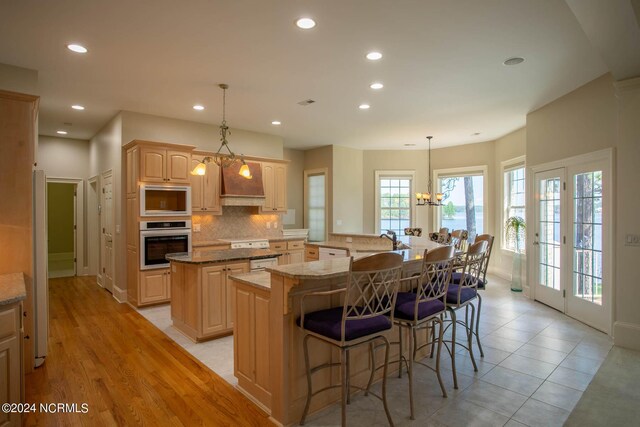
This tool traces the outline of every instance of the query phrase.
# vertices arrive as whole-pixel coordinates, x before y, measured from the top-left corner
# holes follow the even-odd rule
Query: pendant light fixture
[[[428,142],[428,181],[427,192],[423,193],[416,193],[416,206],[442,206],[443,193],[439,192],[435,194],[435,201],[432,200],[433,193],[432,192],[431,165],[431,142],[432,136],[427,136]]]
[[[231,150],[228,145],[227,136],[231,134],[226,122],[226,90],[230,87],[226,84],[220,84],[218,85],[223,91],[223,116],[220,128],[221,144],[216,153],[212,156],[206,156],[191,172],[192,175],[205,175],[206,171],[206,164],[213,161],[217,165],[223,168],[227,168],[239,160],[243,162],[239,172],[240,175],[247,179],[251,179],[252,177],[251,172],[242,155],[238,157]]]

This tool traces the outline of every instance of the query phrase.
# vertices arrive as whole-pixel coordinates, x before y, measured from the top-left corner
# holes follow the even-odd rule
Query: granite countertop
[[[232,280],[253,286],[257,288],[269,290],[271,289],[271,276],[269,272],[263,271],[253,272],[245,273],[234,275],[229,276]]]
[[[392,244],[390,240],[381,238],[379,245],[375,243],[349,243],[338,241],[308,242],[307,245],[314,245],[320,247],[339,249],[346,249],[350,251],[352,255],[359,252],[371,252],[392,251]],[[401,250],[417,251],[422,254],[425,249],[433,249],[441,245],[425,237],[405,236],[398,236],[396,240],[410,247]],[[370,235],[364,235],[368,237]]]
[[[10,304],[24,300],[26,297],[26,287],[23,273],[11,273],[9,274],[4,274],[0,275],[0,306]]]
[[[242,260],[251,260],[277,257],[282,255],[280,253],[265,249],[225,249],[221,250],[194,252],[188,252],[167,254],[165,258],[170,261],[191,264],[201,264],[223,262]]]

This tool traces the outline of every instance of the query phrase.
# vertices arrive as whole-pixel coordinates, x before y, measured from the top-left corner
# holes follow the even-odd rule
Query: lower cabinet
[[[165,302],[169,301],[171,297],[171,275],[169,267],[162,269],[146,270],[140,272],[139,305],[153,304]]]
[[[10,305],[0,306],[0,403],[20,403],[25,401],[21,398],[22,376],[22,330],[21,323],[22,303],[15,303]],[[0,426],[21,426],[21,415],[17,412],[2,411],[0,414]]]
[[[241,283],[235,283],[235,291],[236,297],[235,301],[237,313],[244,313],[237,318],[234,328],[234,374],[238,380],[238,386],[244,389],[257,399],[268,408],[271,408],[270,346],[270,320],[269,316],[270,310],[270,291]]]
[[[278,264],[281,265],[300,263],[305,262],[304,245],[304,241],[300,240],[301,241],[291,241],[275,242],[270,244],[270,249],[278,252],[282,254],[278,259]]]
[[[198,342],[213,338],[217,336],[228,335],[233,331],[233,316],[235,296],[232,282],[227,278],[231,275],[244,273],[249,271],[249,262],[243,262],[224,264],[208,264],[202,265],[177,263],[173,262],[171,266],[172,276],[171,286],[172,290],[171,306],[173,325],[194,341]]]

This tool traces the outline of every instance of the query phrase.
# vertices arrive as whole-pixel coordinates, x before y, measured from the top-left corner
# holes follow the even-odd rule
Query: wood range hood
[[[236,162],[228,167],[222,168],[221,177],[221,204],[224,206],[263,206],[265,201],[264,187],[263,184],[261,164],[257,162],[251,162],[247,161],[246,163],[251,171],[252,179],[245,178],[239,174],[240,167],[242,166],[242,162]]]

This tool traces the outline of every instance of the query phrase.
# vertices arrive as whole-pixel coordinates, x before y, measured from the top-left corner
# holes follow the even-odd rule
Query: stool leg
[[[345,350],[346,364],[346,380],[347,400],[347,404],[350,404],[350,363],[349,350]]]
[[[304,337],[303,344],[307,382],[307,397],[305,407],[299,424],[304,425],[306,417],[308,413],[310,407],[310,403],[312,395],[312,384],[311,371],[309,359],[308,348],[308,341],[311,335],[307,335]]]
[[[387,373],[389,357],[390,349],[390,344],[388,340],[384,337],[382,337],[385,343],[385,360],[383,369],[382,394],[382,398],[385,411],[389,424],[392,427],[394,426],[394,424],[388,407],[386,395],[386,389]]]
[[[479,336],[479,327],[480,315],[482,299],[479,293],[477,294],[478,300],[478,304],[476,322],[476,329],[475,331],[476,339],[479,349],[481,358],[482,357],[484,357],[484,353],[481,344]]]
[[[372,341],[369,345],[370,349],[371,368],[371,372],[369,380],[365,392],[365,396],[368,396],[370,388],[372,384],[374,376],[376,370],[375,355],[374,343]]]
[[[398,378],[402,378],[402,368],[403,350],[403,342],[402,338],[403,334],[403,329],[400,325],[398,329],[399,331],[399,355],[400,353],[399,360],[399,365]]]
[[[478,370],[473,353],[473,332],[474,328],[475,308],[474,304],[468,303],[467,308],[471,307],[471,317],[470,324],[465,325],[467,332],[467,343],[473,367],[475,372],[479,371]]]
[[[415,419],[414,414],[414,409],[413,386],[413,363],[415,355],[414,353],[415,349],[415,329],[411,327],[411,332],[409,335],[409,355],[408,366],[409,388],[410,410],[410,419],[413,420]]]
[[[441,348],[442,346],[443,336],[444,322],[440,319],[436,319],[439,326],[439,333],[437,350],[436,357],[436,372],[439,383],[444,397],[446,398],[447,396],[446,390],[441,376],[440,367]],[[434,332],[435,328],[436,321],[433,322]],[[433,349],[433,342],[432,347]]]
[[[435,326],[436,322],[435,320],[431,322],[431,336],[432,334],[431,341],[430,358],[433,358],[434,352],[433,342],[434,343],[435,343],[436,337],[435,330]],[[428,338],[428,333],[427,336]]]
[[[348,393],[347,389],[348,385],[348,377],[347,368],[348,364],[346,360],[346,350],[341,348],[341,374],[342,378],[341,385],[341,425],[346,427],[346,407],[348,396],[347,398]]]
[[[452,341],[451,350],[452,368],[454,385],[454,389],[458,389],[457,377],[455,363],[455,359],[456,329],[456,323],[457,323],[455,310],[450,309],[449,312],[451,314],[452,328]]]

